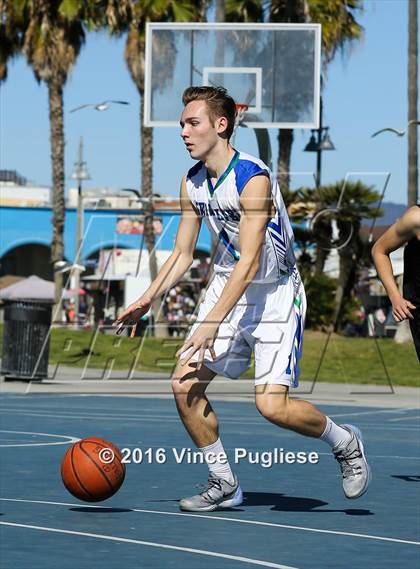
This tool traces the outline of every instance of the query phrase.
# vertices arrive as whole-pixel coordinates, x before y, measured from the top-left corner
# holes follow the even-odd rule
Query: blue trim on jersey
[[[277,224],[272,221],[271,220],[268,224],[268,228],[269,227],[273,229],[282,237],[283,237],[283,232],[282,228],[280,224]]]
[[[234,258],[237,262],[240,258],[240,254],[233,246],[230,242],[229,237],[227,233],[223,228],[219,233],[219,238],[223,243]]]
[[[292,375],[292,357],[293,359],[293,369],[294,373],[293,382],[293,387],[297,387],[298,385],[299,365],[298,365],[301,354],[302,344],[302,315],[299,311],[299,313],[295,313],[296,319],[296,328],[294,336],[292,348],[288,360],[288,364],[286,370],[286,374]],[[299,302],[298,310],[300,311],[300,304]]]
[[[259,175],[264,175],[269,177],[269,172],[254,162],[244,159],[240,159],[237,163],[234,168],[236,179],[236,185],[239,195],[241,194],[245,186],[252,177]]]
[[[189,170],[187,174],[187,178],[191,179],[194,176],[199,172],[203,165],[202,161],[199,161]]]
[[[234,156],[232,158],[227,168],[221,175],[217,181],[214,188],[207,170],[207,180],[208,188],[212,198],[216,189],[222,184],[229,174],[232,169],[238,161],[239,157],[239,151],[235,150]]]
[[[270,231],[270,232],[276,240],[280,242],[283,246],[285,246],[285,242],[283,238],[279,234],[274,231]],[[268,227],[272,228],[273,226],[274,225],[270,223],[269,222]]]

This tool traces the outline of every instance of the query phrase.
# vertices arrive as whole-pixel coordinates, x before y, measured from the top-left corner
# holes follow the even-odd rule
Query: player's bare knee
[[[186,397],[190,390],[194,382],[190,379],[186,379],[182,376],[172,378],[172,390],[175,396],[180,397]]]
[[[187,378],[184,376],[172,378],[172,389],[175,396],[178,408],[182,411],[184,409],[190,408],[196,404],[204,397],[205,390],[209,382],[204,382],[197,378]]]
[[[289,415],[289,411],[287,403],[287,400],[278,397],[267,395],[256,399],[256,406],[260,414],[266,419],[271,422],[285,427],[288,425]]]
[[[175,395],[181,397],[193,398],[197,397],[199,398],[203,397],[208,386],[216,374],[204,366],[197,370],[196,364],[192,363],[184,366],[179,365],[175,370],[172,381],[172,389]]]

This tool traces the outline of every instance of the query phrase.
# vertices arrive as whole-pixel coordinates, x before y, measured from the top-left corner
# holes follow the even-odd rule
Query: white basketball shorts
[[[259,284],[250,284],[236,306],[232,310],[221,324],[214,345],[216,357],[214,361],[208,349],[205,353],[204,365],[211,370],[220,375],[235,379],[249,368],[253,350],[255,359],[255,385],[268,384],[276,384],[297,387],[299,374],[299,361],[302,351],[303,332],[306,309],[306,298],[304,288],[296,268],[291,276],[287,275],[281,280],[275,283]],[[214,306],[220,297],[229,275],[216,273],[207,290],[204,299],[200,305],[197,320],[189,331],[188,338],[192,335]],[[196,362],[198,358],[198,351],[189,361]]]

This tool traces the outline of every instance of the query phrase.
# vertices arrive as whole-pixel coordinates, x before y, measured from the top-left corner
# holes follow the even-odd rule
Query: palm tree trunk
[[[225,20],[225,0],[216,0],[216,22],[224,22]]]
[[[335,306],[333,316],[333,325],[334,333],[338,331],[341,325],[343,308],[345,300],[350,294],[355,282],[355,264],[352,257],[353,257],[351,249],[344,250],[339,250],[339,273],[338,284],[335,297]]]
[[[279,185],[282,192],[288,192],[290,187],[290,172],[291,156],[294,134],[292,129],[279,129],[278,136],[279,149],[278,158],[277,176]],[[283,22],[304,22],[308,20],[308,9],[306,4],[306,0],[285,0],[282,2],[278,2],[276,8],[271,4],[270,21]]]
[[[142,178],[141,191],[142,195],[146,198],[143,207],[145,215],[144,228],[144,237],[149,256],[149,267],[150,277],[152,281],[156,279],[159,269],[156,255],[155,242],[155,237],[153,223],[154,216],[153,193],[153,132],[152,128],[144,126],[143,118],[144,110],[143,100],[144,101],[143,93],[141,93],[140,115],[141,133],[141,180]],[[153,304],[153,313],[155,321],[155,337],[165,337],[167,333],[161,307],[162,303],[159,297]]]
[[[65,182],[64,165],[64,146],[63,101],[63,92],[62,85],[54,82],[48,82],[49,108],[50,134],[52,169],[53,192],[52,194],[53,232],[51,250],[51,262],[54,269],[54,263],[63,260],[64,254],[64,239],[65,207],[64,180]],[[61,300],[63,284],[63,277],[62,273],[54,272],[55,290],[55,307],[54,314],[57,314],[58,321],[61,321]]]
[[[278,135],[279,151],[278,156],[277,177],[280,188],[283,193],[289,192],[290,184],[290,172],[291,156],[294,134],[292,129],[279,129]]]
[[[408,206],[412,206],[416,204],[418,199],[418,146],[417,129],[418,113],[417,109],[418,99],[418,41],[417,37],[418,31],[418,25],[417,0],[409,0],[409,20],[408,24],[409,28],[408,57],[408,121],[413,121],[408,127]]]
[[[343,310],[346,299],[350,298],[356,282],[358,265],[357,260],[361,257],[363,249],[363,245],[360,240],[359,234],[360,230],[360,222],[354,219],[354,232],[353,237],[347,246],[339,250],[339,271],[338,284],[335,299],[335,307],[333,317],[333,325],[335,333],[340,329],[343,315]]]

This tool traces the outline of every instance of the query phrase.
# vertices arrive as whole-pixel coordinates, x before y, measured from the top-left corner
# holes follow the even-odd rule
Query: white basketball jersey
[[[217,242],[214,270],[219,273],[230,273],[240,257],[239,244],[239,224],[241,215],[240,202],[240,195],[248,181],[254,176],[263,175],[269,177],[276,214],[268,223],[260,261],[260,268],[253,282],[275,282],[286,273],[291,274],[295,265],[295,258],[293,248],[293,233],[281,193],[277,181],[267,166],[259,159],[239,151],[235,150],[235,154],[227,168],[213,188],[207,169],[201,161],[190,169],[186,177],[186,186],[189,197],[197,213],[203,218],[209,229],[216,236]]]

